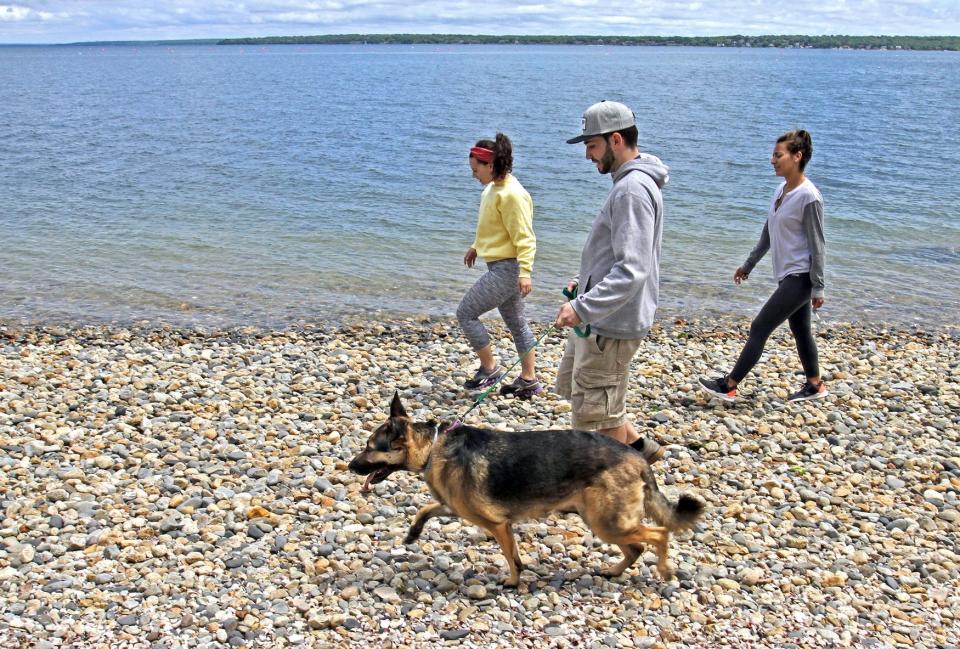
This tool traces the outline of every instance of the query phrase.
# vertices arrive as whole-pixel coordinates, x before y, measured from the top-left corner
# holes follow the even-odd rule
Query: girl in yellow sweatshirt
[[[497,132],[495,140],[480,140],[470,149],[469,161],[474,177],[485,186],[481,195],[478,223],[474,242],[464,255],[464,264],[471,269],[479,256],[486,262],[487,270],[464,296],[457,310],[458,321],[472,347],[479,357],[480,366],[475,375],[464,384],[467,389],[482,389],[496,382],[505,371],[495,360],[489,336],[479,317],[496,307],[511,331],[518,354],[522,357],[520,376],[512,383],[501,388],[502,393],[528,398],[543,391],[535,373],[534,336],[525,317],[524,298],[532,289],[532,271],[536,248],[536,240],[532,226],[533,204],[528,193],[512,174],[512,144],[506,135]]]

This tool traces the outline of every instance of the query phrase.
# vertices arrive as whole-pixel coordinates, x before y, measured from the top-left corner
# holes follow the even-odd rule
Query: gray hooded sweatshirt
[[[622,165],[612,174],[613,187],[594,222],[581,254],[580,274],[574,279],[579,285],[578,295],[571,305],[583,322],[590,324],[594,334],[619,339],[638,339],[645,335],[653,322],[659,296],[659,271],[663,218],[662,188],[668,181],[669,168],[653,155],[641,154],[636,158]]]

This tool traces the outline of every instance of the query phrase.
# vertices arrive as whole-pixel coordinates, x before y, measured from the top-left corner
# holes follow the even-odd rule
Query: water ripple
[[[829,310],[838,317],[944,322],[960,312],[958,186],[960,77],[956,53],[509,46],[444,47],[334,46],[240,48],[190,47],[0,48],[0,157],[0,319],[130,320],[148,317],[176,322],[280,324],[300,319],[379,310],[449,313],[479,272],[462,267],[462,252],[472,239],[480,187],[470,176],[465,149],[477,138],[502,130],[515,139],[516,174],[534,196],[539,246],[531,313],[546,319],[556,307],[557,290],[576,270],[581,244],[610,183],[564,139],[577,131],[581,109],[599,98],[626,100],[638,113],[642,148],[660,155],[671,167],[664,241],[662,302],[671,311],[755,310],[773,287],[766,260],[747,288],[726,281],[757,238],[775,185],[768,159],[775,136],[793,126],[812,131],[816,150],[808,172],[826,196]],[[594,71],[613,64],[619,74],[600,78]]]

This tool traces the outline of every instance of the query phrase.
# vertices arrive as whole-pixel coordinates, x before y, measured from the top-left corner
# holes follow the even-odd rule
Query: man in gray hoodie
[[[657,462],[665,452],[656,441],[641,439],[626,415],[626,394],[631,360],[653,321],[658,302],[660,256],[663,219],[662,187],[668,180],[669,168],[653,155],[639,153],[634,113],[622,103],[603,101],[589,107],[583,115],[583,133],[567,143],[585,143],[585,157],[593,162],[601,174],[612,174],[613,186],[595,220],[581,254],[580,272],[567,287],[574,297],[560,308],[555,324],[562,327],[578,327],[569,336],[559,368],[555,392],[571,401],[573,429],[601,432],[642,452],[649,462]]]

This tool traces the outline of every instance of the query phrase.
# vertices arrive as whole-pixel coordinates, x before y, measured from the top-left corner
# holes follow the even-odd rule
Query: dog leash
[[[509,373],[514,368],[522,361],[524,357],[537,347],[557,326],[556,323],[552,323],[530,348],[516,358],[516,360],[507,368],[499,378],[479,395],[467,411],[463,414],[461,418],[456,419],[446,428],[442,432],[444,434],[461,426],[466,418],[473,410],[477,408],[480,404]],[[438,434],[435,430],[434,437],[434,442],[436,441]]]
[[[461,426],[469,413],[476,409],[480,404],[509,373],[517,365],[522,361],[524,357],[539,345],[553,329],[558,328],[554,321],[530,348],[520,355],[516,359],[495,382],[480,394],[472,405],[460,418],[456,419],[441,432],[444,434]],[[590,336],[591,328],[588,323],[583,330],[577,326],[573,327],[574,331],[578,337],[584,338]],[[570,300],[576,299],[578,286],[570,290],[564,286],[561,293]],[[438,425],[434,431],[433,442],[435,443],[440,431]]]

